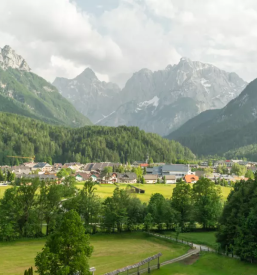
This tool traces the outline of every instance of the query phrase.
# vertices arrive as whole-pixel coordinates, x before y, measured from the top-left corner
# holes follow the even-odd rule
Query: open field
[[[166,198],[170,198],[172,195],[174,187],[175,189],[176,184],[133,184],[133,185],[145,190],[145,194],[136,194],[137,197],[143,202],[148,202],[150,199],[151,195],[155,193],[159,193],[163,195]],[[102,184],[98,186],[95,187],[97,188],[96,193],[98,195],[102,198],[104,199],[108,197],[108,196],[112,196],[113,191],[117,186],[110,184]],[[225,201],[231,190],[231,188],[229,187],[225,187],[221,186],[222,194],[222,195]],[[124,189],[128,187],[128,184],[123,184],[118,186],[121,188],[125,188]],[[81,189],[83,188],[83,184],[81,183],[76,186]]]
[[[176,185],[174,184],[165,184],[167,185],[161,184],[133,184],[133,185],[145,190],[145,194],[136,194],[137,197],[143,202],[147,202],[149,201],[152,194],[156,193],[160,193],[166,198],[170,198],[172,195],[173,189],[174,189]],[[113,194],[113,190],[117,187],[116,185],[108,184],[102,184],[97,186],[97,189],[96,194],[100,196],[100,197],[104,199]],[[222,193],[222,195],[224,199],[225,200],[229,194],[231,189],[230,187],[221,187]],[[6,189],[10,187],[5,186],[1,186],[0,189],[0,198],[2,198]],[[80,184],[76,184],[77,188],[82,189],[84,183],[78,183]],[[121,188],[125,188],[124,189],[128,187],[128,184],[123,184],[118,186]]]
[[[148,257],[160,252],[164,255],[161,258],[161,262],[180,256],[188,251],[188,246],[175,243],[167,242],[158,238],[152,237],[140,232],[135,233],[111,234],[102,234],[91,236],[91,243],[94,247],[94,251],[90,261],[90,266],[96,267],[96,274],[101,274],[136,263]],[[17,275],[23,274],[24,270],[34,264],[34,259],[37,253],[40,252],[45,243],[45,239],[41,239],[37,240],[20,241],[9,243],[0,243],[0,275],[9,274]]]
[[[210,253],[206,253],[201,255],[199,259],[193,264],[189,265],[184,262],[180,262],[164,266],[160,270],[156,270],[151,273],[153,275],[172,275],[170,274],[179,275],[257,275],[257,265],[252,264],[243,262],[239,260],[233,259]]]
[[[2,198],[6,189],[11,188],[8,186],[0,186],[0,200]]]
[[[215,235],[216,232],[189,232],[187,233],[180,233],[178,238],[186,241],[191,242],[202,245],[205,245],[214,248],[214,249],[217,248],[216,240]],[[175,232],[166,232],[166,231],[162,234],[167,235],[176,238],[176,236]]]

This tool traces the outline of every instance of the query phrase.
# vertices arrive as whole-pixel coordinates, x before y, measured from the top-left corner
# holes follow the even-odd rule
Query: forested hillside
[[[0,111],[21,114],[32,118],[36,118],[49,123],[69,126],[74,127],[79,127],[92,124],[91,122],[74,108],[71,103],[61,96],[55,87],[42,78],[33,73],[11,68],[4,70],[0,66]]]
[[[257,79],[250,83],[238,97],[230,102],[227,106],[219,110],[210,110],[203,113],[192,119],[186,123],[179,129],[170,134],[168,138],[177,140],[178,141],[185,146],[189,147],[193,152],[199,155],[213,155],[217,154],[222,155],[224,154],[231,157],[243,157],[246,152],[244,149],[238,149],[238,148],[254,144],[257,144],[257,110],[256,106],[257,102]],[[240,150],[241,153],[237,154]],[[229,150],[230,152],[226,154]]]
[[[178,142],[164,139],[156,134],[146,133],[138,128],[122,126],[116,128],[99,126],[88,126],[77,129],[50,125],[40,121],[8,113],[0,113],[0,164],[13,164],[14,160],[6,157],[7,155],[30,156],[36,155],[36,161],[49,161],[50,157],[55,162],[68,162],[75,161],[83,163],[94,161],[112,161],[125,163],[137,160],[145,160],[147,154],[152,157],[155,162],[163,161],[168,162],[179,159],[193,159],[194,155],[188,148],[184,147]]]

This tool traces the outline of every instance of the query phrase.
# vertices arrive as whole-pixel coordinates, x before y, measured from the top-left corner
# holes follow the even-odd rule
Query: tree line
[[[204,228],[215,228],[222,209],[222,200],[220,188],[208,179],[200,179],[192,188],[189,184],[183,183],[178,183],[174,189],[170,199],[165,199],[164,196],[158,193],[152,195],[148,204],[141,202],[132,191],[133,189],[130,185],[125,189],[117,187],[114,191],[112,196],[103,200],[96,194],[97,184],[91,181],[87,181],[82,189],[78,190],[75,186],[75,178],[70,176],[64,180],[63,184],[59,185],[54,182],[41,181],[37,178],[32,180],[19,179],[14,186],[6,190],[4,196],[0,201],[0,239],[3,241],[8,241],[24,237],[41,237],[54,232],[57,225],[65,212],[73,210],[77,212],[82,218],[86,233],[95,233],[99,230],[105,232],[113,232],[132,231],[144,227],[147,231],[153,228],[164,229],[173,229],[177,227],[184,231],[194,229],[197,222]]]
[[[125,163],[141,160],[145,160],[148,153],[155,162],[165,162],[170,163],[178,160],[195,159],[194,155],[188,148],[184,147],[178,142],[165,139],[156,134],[146,133],[137,127],[130,127],[122,126],[118,127],[88,126],[79,129],[75,129],[58,126],[49,125],[40,121],[8,113],[0,113],[0,165],[16,165],[23,162],[23,159],[8,158],[7,155],[16,156],[36,156],[36,161],[57,162],[63,163],[68,162],[76,162],[85,163],[107,161]]]
[[[234,188],[229,195],[219,222],[219,227],[217,235],[217,241],[220,245],[222,249],[228,253],[232,253],[238,255],[243,260],[254,262],[257,262],[257,207],[256,203],[257,195],[257,178],[255,174],[255,179],[250,179],[246,181],[237,182]]]

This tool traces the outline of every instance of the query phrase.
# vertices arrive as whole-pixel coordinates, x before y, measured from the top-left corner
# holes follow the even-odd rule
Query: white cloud
[[[14,1],[5,0],[0,2],[0,32],[9,35],[11,39],[4,39],[0,35],[0,45],[10,44],[19,53],[24,55],[35,72],[51,70],[55,67],[57,71],[62,63],[56,62],[52,63],[52,59],[56,56],[61,57],[61,59],[70,60],[78,67],[87,64],[94,67],[94,63],[107,62],[118,60],[122,57],[122,52],[118,45],[108,36],[103,36],[93,28],[90,22],[90,17],[87,13],[79,11],[78,8],[67,0],[43,0],[31,1],[32,0]],[[74,74],[72,66],[70,74]],[[51,81],[56,75],[50,77]]]
[[[25,0],[21,1],[3,0],[0,3],[0,46],[10,44],[17,52],[25,57],[34,71],[51,81],[57,76],[74,77],[89,66],[103,79],[116,79],[120,75],[122,84],[125,78],[135,71],[145,67],[154,70],[161,69],[170,63],[176,63],[181,56],[187,56],[192,59],[210,63],[229,71],[234,71],[247,80],[257,77],[256,63],[257,59],[256,47],[257,41],[257,1],[253,0],[238,1],[230,0],[200,0],[196,1],[182,0],[119,0],[119,5],[108,6],[105,0],[99,1],[94,5],[103,6],[100,13],[90,14],[86,10],[82,11],[76,4],[67,0]]]

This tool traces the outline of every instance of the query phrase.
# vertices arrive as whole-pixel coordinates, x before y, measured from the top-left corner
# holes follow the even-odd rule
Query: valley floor
[[[173,190],[176,186],[176,184],[132,184],[132,185],[140,188],[145,190],[145,194],[136,194],[137,197],[143,202],[149,202],[151,195],[155,193],[159,193],[163,195],[167,199],[171,198],[173,191]],[[97,190],[95,192],[97,195],[104,199],[108,197],[112,196],[114,190],[117,186],[112,184],[102,184],[96,186]],[[227,187],[219,186],[221,187],[222,195],[225,201],[231,190],[231,187]],[[118,186],[120,187],[121,188],[128,188],[128,184],[122,184]],[[84,183],[81,183],[76,186],[81,189],[83,188]]]
[[[154,255],[160,252],[162,253],[161,262],[177,257],[186,253],[189,248],[188,246],[162,240],[158,238],[152,237],[140,232],[136,232],[134,233],[110,234],[99,234],[91,236],[91,243],[94,247],[94,251],[90,260],[90,266],[96,268],[96,275],[108,272],[130,265],[134,264],[146,258]],[[41,239],[37,240],[27,240],[8,243],[0,243],[0,275],[10,274],[17,275],[23,274],[24,270],[34,265],[34,259],[37,253],[40,252],[45,243],[45,239]]]

